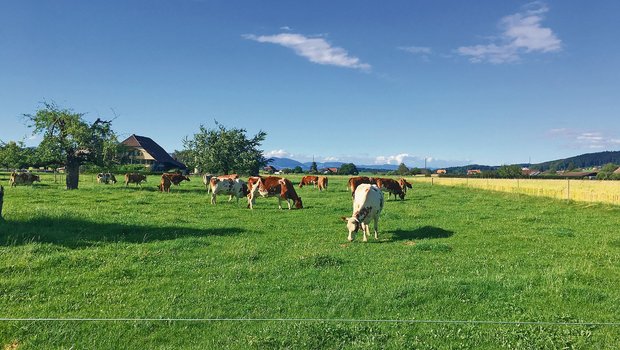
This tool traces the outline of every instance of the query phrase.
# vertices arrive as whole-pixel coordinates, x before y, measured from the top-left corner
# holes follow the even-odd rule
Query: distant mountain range
[[[554,168],[557,170],[562,170],[570,167],[583,168],[588,168],[598,166],[602,166],[608,163],[620,164],[620,151],[605,151],[601,152],[589,153],[563,159],[559,159],[535,164],[516,164],[520,166],[545,171]],[[303,163],[289,158],[284,158],[272,157],[270,164],[278,169],[287,168],[292,169],[299,165],[305,171],[310,169],[312,162],[307,162]],[[499,168],[499,166],[473,164],[471,165],[445,168],[448,173],[465,173],[470,169],[491,170]],[[384,170],[389,171],[398,169],[398,165],[387,164],[377,165],[376,164],[370,165],[356,164],[357,168],[361,170],[365,169],[370,170]],[[317,168],[340,167],[344,162],[317,162]]]
[[[288,158],[271,157],[271,162],[268,164],[273,166],[278,169],[287,168],[292,169],[299,165],[305,172],[311,168],[312,162],[306,162],[304,163]],[[398,165],[387,164],[377,165],[360,165],[356,164],[357,169],[387,170],[394,170],[398,168]],[[333,167],[339,168],[345,162],[317,162],[317,169]]]

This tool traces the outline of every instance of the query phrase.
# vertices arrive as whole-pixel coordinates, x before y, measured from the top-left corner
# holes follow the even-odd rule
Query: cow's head
[[[109,179],[114,185],[117,181],[114,175],[112,174],[110,174],[110,177]]]
[[[361,226],[359,220],[353,217],[343,217],[345,216],[341,217],[341,220],[346,222],[347,226],[347,229],[349,233],[348,238],[349,241],[353,241],[355,233],[359,230]]]
[[[190,178],[187,176],[183,176],[183,180],[190,181]]]
[[[298,197],[294,202],[296,208],[299,209],[303,209],[303,206],[301,197]]]
[[[33,175],[33,182],[40,182],[40,178],[39,175]]]

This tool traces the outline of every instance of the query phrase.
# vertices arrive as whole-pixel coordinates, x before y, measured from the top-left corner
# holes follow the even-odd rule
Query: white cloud
[[[544,18],[544,14],[549,10],[547,6],[539,2],[535,2],[525,6],[528,8],[521,12],[504,17],[500,20],[499,25],[502,31],[499,36],[496,43],[459,47],[456,51],[461,55],[469,57],[470,61],[475,63],[488,62],[496,64],[516,62],[520,60],[522,54],[526,53],[537,52],[541,53],[556,52],[562,49],[561,41],[550,28],[542,27],[541,23]]]
[[[323,162],[334,162],[339,161],[339,158],[337,157],[332,156],[328,156],[323,158]]]
[[[283,158],[287,158],[294,157],[294,154],[291,153],[286,151],[283,149],[280,149],[276,150],[272,150],[265,153],[264,154],[265,157],[268,158],[274,157]]]
[[[405,162],[406,159],[412,158],[412,156],[406,153],[401,153],[401,154],[386,156],[377,156],[375,159],[375,164],[394,164],[398,165]]]
[[[292,29],[291,27],[287,26],[283,26],[279,28],[281,29],[279,30],[291,31]]]
[[[345,49],[339,47],[335,47],[322,38],[313,38],[304,36],[299,34],[285,33],[266,36],[258,36],[251,34],[242,35],[245,39],[252,40],[262,43],[271,43],[280,45],[292,49],[298,55],[306,58],[313,63],[365,70],[366,71],[371,69],[370,65],[366,63],[362,63],[359,58],[349,55]]]
[[[620,139],[616,137],[610,136],[598,131],[581,131],[565,128],[559,128],[557,129],[552,129],[548,131],[548,135],[554,138],[558,138],[566,142],[568,146],[575,148],[582,148],[596,150],[610,150],[620,147]]]

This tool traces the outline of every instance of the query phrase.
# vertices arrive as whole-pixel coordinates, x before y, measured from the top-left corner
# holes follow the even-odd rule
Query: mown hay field
[[[570,200],[595,203],[593,202],[606,203],[620,205],[620,181],[587,180],[575,179],[568,180],[554,179],[493,179],[471,178],[425,177],[415,177],[412,181],[419,182],[430,183],[438,185],[459,186],[519,194],[523,194],[531,196],[540,196],[564,200]]]
[[[254,211],[220,197],[216,206],[212,205],[198,177],[166,194],[156,191],[157,177],[151,176],[143,187],[95,184],[85,175],[78,191],[66,191],[48,175],[37,185],[8,188],[6,173],[0,180],[5,186],[4,222],[0,223],[0,318],[25,320],[0,320],[0,347],[24,349],[209,349],[213,348],[368,349],[559,349],[615,349],[620,342],[620,326],[600,323],[619,323],[620,287],[620,207],[600,204],[584,204],[466,188],[415,183],[405,200],[387,200],[380,221],[379,240],[346,242],[347,232],[339,217],[351,214],[351,200],[344,177],[331,177],[328,191],[320,193],[310,187],[297,190],[304,200],[304,210],[277,210],[277,199],[258,199]],[[36,318],[117,319],[176,319],[167,321],[148,320],[104,321],[43,321]],[[481,323],[445,323],[441,321],[546,322],[541,324]],[[434,323],[368,322],[364,320],[430,320]],[[191,321],[179,319],[217,319],[221,321]],[[262,319],[254,322],[222,319]],[[564,325],[568,322],[597,324]]]

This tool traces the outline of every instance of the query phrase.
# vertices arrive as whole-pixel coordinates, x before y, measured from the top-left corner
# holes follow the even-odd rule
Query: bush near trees
[[[607,163],[609,164],[604,165],[601,169],[597,175],[597,179],[602,180],[619,180],[620,178],[620,174],[614,174],[614,172],[619,166],[615,164],[611,163]]]
[[[263,151],[259,148],[267,133],[260,131],[252,137],[246,136],[247,131],[242,128],[227,128],[215,121],[215,128],[211,129],[201,125],[198,133],[194,134],[192,139],[186,138],[183,140],[184,146],[184,156],[193,160],[194,164],[200,171],[218,174],[227,174],[236,173],[250,175],[254,176],[259,174],[259,170],[263,167],[267,165],[267,160],[263,155]]]
[[[293,169],[293,173],[298,174],[303,173],[303,168],[302,170],[301,166],[297,166]]]
[[[341,166],[338,170],[338,174],[345,175],[357,175],[360,173],[354,163],[346,163],[341,165]]]

